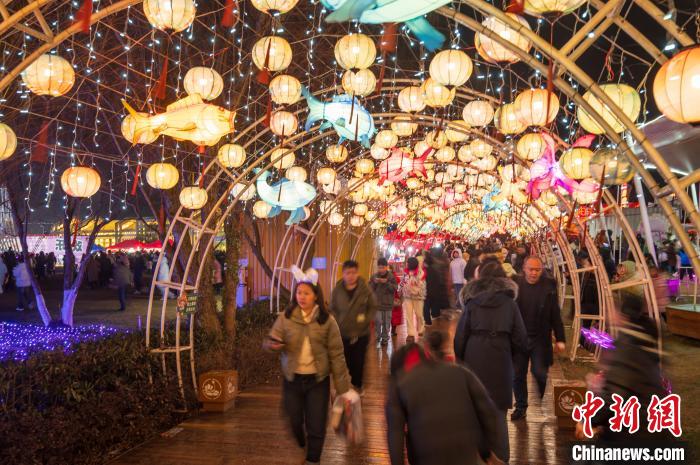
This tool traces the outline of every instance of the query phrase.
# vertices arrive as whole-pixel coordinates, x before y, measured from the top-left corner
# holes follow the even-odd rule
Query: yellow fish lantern
[[[198,145],[212,146],[217,144],[222,137],[234,131],[234,123],[235,113],[213,104],[205,103],[200,94],[192,94],[167,106],[164,113],[149,116],[136,112],[124,99],[122,102],[134,120],[130,125],[133,129],[130,134],[134,140],[142,140],[140,135],[145,134],[167,135],[177,140],[188,140]]]

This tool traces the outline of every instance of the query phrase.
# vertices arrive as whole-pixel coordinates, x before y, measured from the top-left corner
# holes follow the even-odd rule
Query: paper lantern
[[[172,30],[179,32],[189,27],[195,19],[196,11],[194,0],[144,0],[143,4],[144,12],[146,17],[153,27],[162,30]]]
[[[298,121],[296,117],[293,113],[286,111],[280,110],[272,113],[270,121],[270,128],[273,133],[281,137],[288,137],[295,133],[298,128]]]
[[[565,151],[558,162],[563,174],[572,179],[579,180],[589,177],[590,173],[589,163],[594,153],[589,149],[581,147],[574,147]]]
[[[338,181],[337,178],[333,183],[329,184],[322,184],[322,190],[326,193],[334,195],[338,195],[342,188],[342,184],[339,179]]]
[[[258,200],[253,204],[252,211],[254,216],[260,219],[268,218],[268,216],[272,209],[272,205],[271,205],[266,202],[262,200]]]
[[[301,84],[298,79],[289,75],[283,74],[274,77],[269,84],[269,89],[272,101],[280,105],[286,105],[296,103],[301,97]]]
[[[101,184],[101,179],[99,174],[94,168],[83,166],[75,166],[67,169],[62,173],[60,181],[62,188],[66,194],[72,197],[83,198],[88,198],[95,194],[99,189]]]
[[[559,109],[559,99],[554,93],[544,89],[526,89],[518,95],[513,103],[516,113],[521,121],[527,126],[546,126],[555,119]]]
[[[545,204],[549,206],[552,206],[557,205],[559,200],[555,193],[549,190],[543,192],[540,197],[539,200],[540,200]]]
[[[278,147],[271,152],[270,156],[270,160],[275,168],[279,170],[285,170],[293,165],[296,159],[295,153],[291,150],[287,148]]]
[[[23,82],[31,92],[37,95],[45,95],[58,96],[63,95],[71,89],[75,80],[75,74],[72,66],[67,60],[57,55],[44,54],[28,66],[21,74]]]
[[[580,205],[584,205],[591,204],[596,202],[599,196],[599,186],[596,182],[589,178],[587,178],[580,182],[579,188],[574,189],[571,195],[573,200],[577,201]]]
[[[285,173],[285,177],[291,181],[295,181],[302,182],[306,181],[308,175],[306,169],[300,166],[293,166],[288,168]]]
[[[431,78],[427,78],[421,86],[423,92],[426,105],[437,108],[444,107],[452,103],[456,94],[456,88],[450,89]]]
[[[244,202],[250,200],[255,197],[256,191],[255,184],[251,184],[247,186],[242,183],[234,184],[231,190],[231,196],[235,197],[240,195],[239,200]]]
[[[367,221],[373,221],[377,218],[378,214],[378,212],[373,210],[368,210],[365,214],[364,216]]]
[[[350,225],[354,227],[361,227],[365,222],[365,221],[364,217],[358,216],[353,215],[350,220]]]
[[[468,103],[463,110],[463,119],[470,127],[482,127],[488,125],[493,120],[494,114],[494,109],[487,101],[479,100],[475,100]]]
[[[341,213],[337,212],[331,212],[333,213],[329,214],[327,220],[330,225],[334,226],[338,226],[342,224],[344,219],[344,217]]]
[[[399,115],[393,119],[391,124],[391,128],[397,136],[402,137],[407,137],[412,135],[418,128],[418,124],[413,122],[412,121],[412,117],[409,115]]]
[[[330,162],[335,163],[342,163],[347,159],[348,155],[348,150],[344,146],[340,145],[333,145],[326,148],[326,157]]]
[[[348,69],[344,74],[342,80],[342,86],[346,93],[357,96],[363,97],[371,94],[376,89],[376,78],[370,69],[361,69],[356,72]]]
[[[601,84],[600,88],[622,111],[633,123],[639,115],[641,107],[641,101],[639,95],[635,89],[625,84]],[[612,112],[603,102],[593,95],[591,91],[587,91],[582,97],[600,116],[617,133],[621,133],[627,128]],[[595,134],[602,134],[606,131],[581,107],[577,107],[577,115],[580,126],[589,132]]]
[[[153,163],[148,169],[146,173],[146,179],[148,184],[155,189],[167,190],[175,186],[179,180],[179,173],[176,167],[169,163]]]
[[[413,150],[416,157],[421,157],[425,154],[428,153],[429,156],[433,154],[435,151],[425,140],[421,140],[416,143]],[[410,152],[410,149],[407,151]]]
[[[341,67],[346,70],[357,69],[364,69],[370,67],[374,62],[376,55],[376,48],[373,40],[365,34],[357,33],[347,35],[340,38],[336,43],[334,50],[336,60]]]
[[[517,153],[522,159],[532,161],[539,159],[543,155],[546,148],[546,142],[541,134],[537,133],[530,133],[522,136],[518,141],[516,145],[516,149]]]
[[[398,136],[391,130],[383,130],[379,131],[375,137],[375,144],[380,147],[387,149],[395,147],[398,142]]]
[[[590,175],[595,181],[600,182],[603,175],[603,184],[607,186],[625,184],[631,181],[635,173],[631,164],[623,154],[619,150],[608,148],[603,148],[595,151],[589,163]],[[605,168],[604,174],[602,169]]]
[[[475,139],[469,145],[471,152],[475,157],[479,158],[483,158],[491,154],[493,148],[490,144],[485,141],[481,139]]]
[[[526,13],[537,16],[553,13],[554,14],[566,14],[575,10],[587,0],[524,0],[524,9]]]
[[[658,108],[666,117],[673,121],[690,124],[700,123],[700,46],[696,45],[681,51],[664,64],[655,77],[653,87],[654,98]]]
[[[317,179],[320,184],[325,185],[332,185],[336,180],[337,175],[335,170],[330,167],[323,167],[318,170],[317,175]]]
[[[469,132],[470,126],[463,120],[456,120],[448,123],[448,126],[445,131],[446,136],[449,142],[456,143],[463,142],[467,140],[469,136]]]
[[[426,135],[425,140],[429,145],[431,147],[435,149],[439,149],[444,147],[448,144],[448,139],[445,130],[433,130]]]
[[[459,148],[457,155],[458,160],[464,163],[470,163],[477,159],[476,158],[471,149],[470,145],[464,145]]]
[[[409,189],[414,190],[418,189],[422,187],[422,183],[418,178],[412,177],[410,177],[406,179],[406,187]]]
[[[526,125],[520,120],[516,108],[514,104],[502,104],[496,111],[494,117],[495,127],[503,134],[511,135],[521,133],[526,129]]]
[[[284,14],[291,10],[298,2],[298,0],[251,0],[252,5],[257,9],[265,13],[273,15],[278,14]]]
[[[251,53],[253,61],[256,67],[261,70],[266,69],[272,72],[276,72],[281,71],[287,68],[291,62],[292,58],[292,50],[290,45],[284,38],[277,36],[267,36],[258,40],[254,45]]]
[[[377,142],[370,147],[370,153],[371,157],[377,160],[383,160],[389,157],[390,151],[387,149],[378,145]]]
[[[353,214],[357,216],[361,216],[363,217],[368,213],[369,209],[367,205],[363,203],[359,203],[361,204],[356,204],[353,209]]]
[[[218,149],[217,160],[221,165],[227,168],[236,168],[241,166],[245,163],[246,155],[244,148],[240,145],[236,144],[224,144]]]
[[[356,169],[358,173],[364,174],[368,174],[374,172],[374,162],[370,159],[365,158],[359,159],[356,163]]]
[[[451,147],[447,146],[440,149],[436,151],[434,155],[435,159],[440,162],[445,163],[452,161],[456,155],[455,150]]]
[[[430,77],[444,86],[451,87],[458,87],[466,83],[472,73],[473,67],[472,61],[467,54],[460,50],[453,49],[449,49],[438,52],[431,61],[429,68]]]
[[[486,61],[493,63],[513,63],[519,61],[519,57],[514,53],[494,40],[477,32],[475,35],[475,45],[478,52]],[[482,25],[494,32],[504,39],[523,51],[527,53],[531,47],[531,42],[524,36],[512,29],[500,20],[493,16],[490,16],[483,21]],[[528,23],[524,18],[513,13],[506,13],[507,16],[518,22],[527,29],[531,29]]]
[[[487,155],[482,158],[473,162],[472,165],[482,171],[489,171],[493,170],[496,166],[498,162],[494,156],[490,155]]]
[[[189,69],[184,78],[183,84],[186,91],[189,95],[198,94],[205,100],[212,100],[219,96],[223,89],[223,80],[220,74],[215,69],[204,67],[194,67]]]
[[[399,108],[404,112],[409,113],[416,113],[422,111],[426,106],[424,92],[420,87],[413,86],[409,86],[400,91],[397,98]]]
[[[13,155],[14,151],[16,150],[17,142],[16,136],[14,132],[10,127],[3,123],[0,123],[0,160],[4,160],[8,158]]]
[[[197,186],[190,186],[183,188],[179,195],[180,204],[185,208],[191,210],[199,210],[208,202],[208,195],[206,190]]]

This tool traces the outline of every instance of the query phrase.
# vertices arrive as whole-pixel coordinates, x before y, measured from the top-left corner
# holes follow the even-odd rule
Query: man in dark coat
[[[377,301],[378,309],[376,316],[375,326],[377,342],[384,346],[388,344],[391,328],[391,312],[394,305],[394,299],[398,284],[397,280],[389,267],[386,258],[382,257],[377,260],[377,267],[378,271],[370,278],[370,287]]]
[[[450,308],[449,264],[443,250],[437,247],[433,247],[430,251],[426,259],[426,297],[424,305],[424,315],[425,325],[432,325],[432,318],[436,318],[440,316],[442,311]]]
[[[543,276],[544,266],[542,260],[536,256],[530,256],[523,261],[523,276],[518,276],[516,281],[519,288],[517,302],[525,325],[527,336],[527,344],[526,351],[514,354],[513,360],[515,372],[513,386],[516,403],[516,407],[511,416],[511,420],[519,420],[525,418],[528,404],[527,377],[528,365],[537,382],[540,398],[544,395],[549,367],[553,362],[552,331],[556,339],[556,347],[558,352],[562,352],[566,349],[565,344],[565,335],[559,307],[555,282]]]

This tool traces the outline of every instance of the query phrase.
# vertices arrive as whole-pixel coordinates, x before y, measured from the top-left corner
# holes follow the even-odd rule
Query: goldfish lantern
[[[490,144],[485,141],[481,139],[476,139],[471,142],[469,146],[473,155],[478,158],[483,158],[491,154],[493,148]]]
[[[472,72],[473,67],[472,62],[468,55],[461,50],[449,49],[438,52],[431,61],[429,68],[430,77],[443,86],[452,87],[458,87],[466,83]]]
[[[406,187],[411,190],[415,190],[420,188],[421,186],[422,188],[422,183],[418,178],[412,177],[410,177],[406,179]]]
[[[590,176],[590,170],[589,166],[593,153],[590,149],[579,147],[574,147],[565,151],[562,155],[558,163],[563,174],[572,179],[579,180],[586,178]]]
[[[641,107],[641,101],[639,95],[635,89],[625,84],[601,84],[600,88],[620,109],[633,123],[639,115]],[[595,96],[591,91],[587,91],[582,97],[616,133],[621,133],[627,128],[613,113],[610,108]],[[581,107],[577,107],[577,115],[580,126],[592,134],[603,134],[605,131],[594,119],[588,112]]]
[[[492,120],[494,116],[494,109],[487,101],[479,100],[475,100],[468,103],[463,110],[463,119],[469,126],[476,127],[483,127],[489,124]]]
[[[317,175],[317,179],[320,184],[325,185],[332,185],[336,180],[337,175],[335,170],[330,167],[323,167],[318,170]]]
[[[398,136],[391,130],[383,130],[379,131],[375,137],[375,144],[380,147],[385,149],[389,149],[395,147],[398,142]]]
[[[457,155],[458,160],[464,163],[470,163],[477,159],[476,158],[471,149],[470,145],[464,145],[459,148]]]
[[[66,194],[72,197],[83,198],[88,198],[95,194],[99,189],[101,184],[101,179],[99,174],[94,168],[83,166],[75,166],[67,169],[62,173],[60,181],[62,188]]]
[[[14,152],[16,150],[17,142],[16,136],[14,132],[10,127],[3,123],[0,123],[0,160],[4,160],[9,158]]]
[[[353,227],[360,227],[365,223],[365,219],[361,216],[357,216],[353,215],[350,220],[350,225]]]
[[[354,215],[363,217],[368,213],[369,209],[367,205],[363,203],[359,203],[361,204],[356,204],[353,209],[353,213]]]
[[[254,197],[256,193],[256,189],[255,184],[251,184],[247,186],[242,183],[237,183],[232,186],[231,193],[232,197],[238,197],[238,201],[239,200],[244,202],[250,200]]]
[[[654,98],[658,108],[669,119],[680,123],[695,124],[700,123],[700,70],[700,46],[696,45],[681,51],[662,65],[654,80],[653,89]]]
[[[426,105],[423,90],[419,87],[413,86],[409,86],[400,91],[397,98],[399,107],[403,112],[410,113],[416,113],[422,111]]]
[[[306,169],[300,166],[293,166],[288,168],[285,173],[285,177],[291,181],[303,182],[307,180],[308,175]]]
[[[153,163],[148,169],[146,173],[146,179],[148,184],[153,188],[166,190],[175,186],[179,180],[179,173],[176,167],[169,163]]]
[[[326,157],[330,162],[335,163],[342,163],[347,159],[348,155],[348,150],[344,146],[340,145],[333,145],[326,148]]]
[[[328,223],[332,226],[338,226],[342,224],[344,219],[344,217],[341,213],[337,212],[333,212],[329,214],[327,219]]]
[[[260,219],[268,218],[268,216],[272,209],[272,206],[266,202],[262,200],[258,200],[253,204],[252,211],[254,216]]]
[[[221,165],[227,168],[236,168],[241,166],[245,163],[246,155],[244,148],[237,144],[224,144],[218,149],[217,160]]]
[[[193,67],[186,73],[183,84],[186,91],[189,95],[198,94],[205,100],[212,100],[218,97],[221,93],[223,89],[223,80],[220,74],[215,69],[204,67]]]
[[[444,147],[436,151],[434,155],[435,159],[440,162],[445,163],[452,161],[456,155],[455,151],[452,147]]]
[[[179,195],[180,204],[185,208],[191,210],[199,210],[208,202],[208,195],[206,190],[197,186],[190,186],[183,188]]]
[[[515,99],[514,104],[516,113],[521,121],[527,126],[546,126],[555,119],[559,109],[559,99],[554,93],[546,89],[527,89],[520,93]]]
[[[292,58],[292,50],[290,45],[284,38],[277,36],[267,36],[258,40],[254,45],[251,53],[253,61],[256,67],[261,70],[267,69],[271,72],[276,72],[281,71],[287,68],[291,62]]]
[[[415,133],[418,128],[418,124],[413,122],[411,115],[401,115],[394,117],[391,124],[391,128],[397,136],[402,137],[406,137],[410,136]]]
[[[356,169],[358,173],[364,174],[368,174],[374,172],[374,162],[370,159],[364,158],[356,161]]]
[[[514,53],[494,40],[477,32],[475,35],[475,45],[478,52],[486,61],[493,63],[514,63],[521,59]],[[532,46],[530,40],[516,31],[496,17],[491,16],[482,21],[483,26],[497,34],[502,38],[527,54]],[[523,18],[513,13],[505,13],[508,17],[518,22],[523,27],[531,30],[527,21]]]
[[[283,74],[274,77],[269,84],[270,95],[273,102],[280,105],[284,105],[296,103],[301,97],[301,84],[298,79],[293,76]]]
[[[619,150],[608,148],[603,148],[596,151],[590,160],[589,164],[590,174],[593,179],[599,182],[604,175],[603,183],[608,186],[625,184],[631,181],[634,176],[634,170],[631,164],[623,154]]]
[[[376,78],[370,69],[361,69],[356,72],[348,69],[344,74],[342,80],[342,86],[346,93],[357,96],[363,97],[371,94],[376,89]]]
[[[270,121],[270,128],[273,133],[281,137],[288,137],[295,133],[298,127],[298,121],[296,117],[293,113],[281,110],[272,113]]]
[[[252,5],[258,10],[264,13],[273,15],[278,14],[284,14],[290,11],[298,2],[298,0],[251,0]]]
[[[547,146],[543,136],[538,133],[530,133],[522,136],[518,141],[516,145],[516,152],[522,159],[532,161],[539,159],[544,153]]]
[[[382,147],[375,143],[370,148],[370,153],[371,157],[377,160],[383,160],[389,157],[390,153],[388,149]]]
[[[57,55],[44,54],[28,66],[21,74],[23,82],[31,92],[37,95],[43,95],[58,96],[63,95],[69,91],[73,86],[75,79],[75,74],[72,66],[67,60]]]
[[[517,134],[523,132],[526,128],[526,126],[519,118],[515,104],[504,104],[496,110],[494,117],[495,125],[500,132],[504,134]]]
[[[456,88],[450,89],[431,78],[427,78],[421,86],[424,96],[426,105],[437,108],[446,106],[452,103],[456,94]]]
[[[376,56],[376,48],[373,40],[365,34],[357,33],[347,35],[340,38],[336,43],[334,50],[336,60],[341,67],[347,70],[369,68],[373,63]]]
[[[285,170],[293,165],[296,159],[295,153],[291,150],[286,148],[278,147],[273,150],[270,155],[270,160],[275,168],[279,170]]]
[[[448,126],[445,131],[445,134],[449,142],[456,143],[463,142],[468,139],[468,132],[470,128],[466,122],[462,120],[448,122]]]
[[[189,27],[195,19],[196,11],[194,0],[144,0],[143,4],[144,12],[146,17],[153,27],[162,30],[172,30],[179,32]]]
[[[524,9],[526,13],[537,16],[548,14],[558,14],[556,15],[566,14],[572,12],[582,5],[587,0],[524,0]]]

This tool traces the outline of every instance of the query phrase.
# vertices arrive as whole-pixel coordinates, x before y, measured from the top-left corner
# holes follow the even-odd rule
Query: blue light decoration
[[[510,212],[510,203],[506,200],[498,200],[494,199],[500,192],[500,187],[496,184],[494,184],[491,191],[489,193],[485,194],[482,200],[483,212],[486,213],[491,211],[502,212]]]
[[[305,217],[306,213],[303,208],[312,201],[316,196],[317,192],[313,186],[303,181],[294,181],[284,178],[272,185],[267,182],[270,175],[270,171],[263,171],[259,176],[256,182],[256,186],[258,194],[262,200],[272,206],[272,208],[268,215],[268,219],[277,215],[283,210],[292,212],[286,223],[288,225],[300,223]],[[256,173],[261,170],[255,169]]]
[[[326,18],[326,22],[344,22],[355,20],[365,24],[404,23],[429,51],[433,51],[442,47],[446,37],[432,26],[423,15],[449,3],[453,0],[321,0],[324,6],[333,12]]]
[[[590,329],[586,328],[581,328],[581,333],[587,343],[597,346],[600,346],[601,348],[610,350],[615,348],[614,343],[612,336],[605,332],[592,327]]]
[[[32,353],[62,349],[69,354],[77,344],[99,340],[127,331],[107,326],[96,324],[71,327],[64,326],[54,327],[46,327],[41,325],[5,322],[0,322],[0,361],[11,360],[22,361],[27,359]]]

